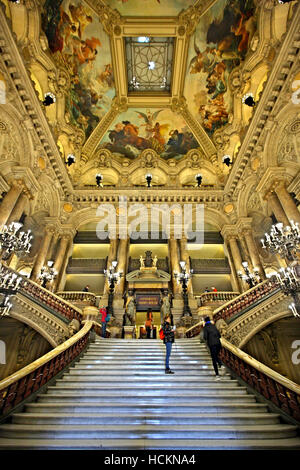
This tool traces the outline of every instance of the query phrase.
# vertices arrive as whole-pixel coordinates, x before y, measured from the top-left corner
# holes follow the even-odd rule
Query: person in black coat
[[[217,380],[219,380],[219,374],[218,365],[220,369],[222,367],[222,363],[218,356],[220,352],[222,346],[220,341],[220,337],[221,337],[220,333],[216,327],[211,321],[209,317],[204,318],[205,324],[203,331],[204,331],[203,337],[207,344],[209,348]]]
[[[174,329],[172,326],[172,321],[170,315],[167,315],[164,320],[163,326],[162,327],[164,335],[164,339],[163,340],[166,347],[165,371],[166,374],[174,374],[174,371],[171,370],[169,366],[169,361],[171,353],[172,347],[173,342],[174,344],[175,337],[174,333]]]

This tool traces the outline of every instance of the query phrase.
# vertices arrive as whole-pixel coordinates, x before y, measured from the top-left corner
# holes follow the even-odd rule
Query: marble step
[[[132,396],[128,395],[117,396],[108,395],[107,393],[93,392],[85,394],[81,393],[80,395],[75,392],[60,391],[60,393],[55,393],[50,391],[46,394],[40,394],[37,398],[39,402],[58,402],[62,403],[65,401],[73,400],[77,403],[82,402],[87,402],[116,403],[125,403],[129,402],[134,403],[138,406],[142,404],[160,404],[164,403],[167,408],[170,405],[175,405],[180,406],[181,402],[186,400],[187,398],[184,394],[181,396],[166,393],[164,396],[156,395],[158,396],[147,396],[143,393],[140,395],[136,394]],[[237,404],[245,402],[255,402],[255,397],[251,395],[241,394],[235,394],[233,398],[229,391],[228,394],[220,394],[213,396],[209,395],[211,394],[197,393],[194,395],[188,395],[188,399],[192,404],[215,403],[230,403]]]
[[[228,413],[222,413],[218,414],[212,413],[174,414],[165,416],[159,413],[153,414],[144,414],[141,416],[126,414],[121,415],[115,412],[104,417],[102,412],[96,413],[63,413],[15,413],[12,420],[13,424],[84,424],[100,424],[104,425],[113,424],[126,424],[135,425],[140,424],[171,425],[198,425],[207,424],[212,425],[227,424],[231,425],[238,424],[251,425],[274,424],[279,423],[279,415],[267,413],[253,413],[249,414],[238,413],[234,414]]]
[[[47,439],[52,438],[61,439],[66,438],[83,439],[81,438],[106,439],[120,439],[124,438],[137,439],[160,439],[164,438],[173,439],[227,439],[231,438],[238,439],[272,439],[297,437],[297,427],[289,424],[252,425],[221,425],[217,426],[211,425],[174,425],[171,427],[167,425],[161,425],[159,426],[147,424],[137,425],[115,425],[111,426],[83,425],[65,425],[57,423],[53,425],[49,424],[45,424],[37,426],[33,425],[17,424],[3,424],[0,428],[0,437],[14,438],[16,439],[29,437],[43,438]]]
[[[101,396],[106,396],[108,392],[110,396],[139,396],[142,394],[145,396],[156,396],[160,397],[167,396],[179,396],[183,395],[188,396],[196,396],[200,393],[206,393],[212,396],[227,394],[236,395],[247,394],[247,389],[244,387],[218,382],[212,386],[193,385],[189,387],[185,384],[177,385],[172,384],[172,386],[167,387],[164,385],[154,385],[146,387],[142,384],[134,387],[131,385],[121,384],[117,387],[105,386],[101,385],[89,386],[85,384],[72,384],[61,382],[53,386],[49,386],[47,390],[51,394],[55,393],[59,394],[66,391],[75,392],[86,395],[96,392]]]
[[[113,406],[109,403],[82,402],[78,403],[64,401],[63,403],[42,402],[30,403],[25,406],[26,412],[61,413],[65,412],[70,413],[100,413],[104,415],[117,413],[118,415],[122,415],[128,413],[133,416],[138,416],[150,413],[163,415],[165,412],[165,404],[141,403],[138,408],[135,403],[114,403]],[[254,402],[237,402],[233,400],[228,403],[199,403],[194,404],[187,402],[181,402],[180,405],[168,403],[168,412],[173,415],[190,413],[194,414],[199,413],[229,413],[233,415],[237,413],[267,413],[267,405]]]
[[[212,368],[202,369],[194,369],[190,370],[188,369],[179,371],[177,368],[174,375],[166,375],[164,367],[153,368],[153,367],[147,370],[141,368],[138,370],[133,369],[129,370],[124,368],[114,370],[106,369],[102,369],[101,367],[97,367],[86,368],[82,369],[73,367],[69,369],[69,376],[83,376],[87,377],[92,375],[95,376],[114,376],[118,377],[122,376],[127,377],[154,377],[171,380],[177,377],[182,377],[184,380],[188,377],[199,377],[199,379],[202,377],[215,377],[215,373]]]
[[[299,450],[299,438],[257,439],[200,439],[171,439],[164,437],[159,440],[155,439],[96,439],[54,439],[17,439],[12,438],[8,439],[0,439],[0,450],[100,450],[145,450],[202,450],[284,450],[288,451],[293,450]],[[140,463],[144,461],[148,464],[148,458],[145,454],[145,457],[140,457]]]
[[[79,377],[70,376],[65,376],[61,379],[58,379],[55,383],[59,385],[63,383],[84,385],[84,386],[91,387],[101,385],[105,388],[110,387],[117,387],[125,385],[128,385],[136,387],[144,386],[146,388],[150,388],[160,386],[166,387],[168,388],[182,386],[182,380],[174,375],[171,381],[167,380],[167,375],[165,380],[149,378],[138,378],[127,377],[121,381],[119,377],[108,377],[96,376],[91,378],[79,376]],[[234,385],[238,386],[238,382],[230,379],[230,377],[223,376],[222,381],[216,382],[215,378],[204,378],[200,381],[197,379],[185,380],[185,387],[191,388],[193,386],[219,386],[223,384],[226,385]]]

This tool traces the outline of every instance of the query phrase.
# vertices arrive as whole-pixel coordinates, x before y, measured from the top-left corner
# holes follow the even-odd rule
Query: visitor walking
[[[164,335],[164,339],[163,340],[166,347],[165,369],[165,373],[168,374],[175,374],[173,373],[175,372],[170,369],[169,364],[172,348],[172,344],[174,343],[175,337],[174,330],[175,332],[175,327],[172,327],[170,315],[169,315],[165,317],[163,326],[162,327]]]
[[[204,322],[205,320],[205,325],[203,331],[203,338],[206,342],[209,348],[216,376],[216,380],[220,380],[218,365],[220,369],[222,367],[222,363],[218,356],[220,352],[222,346],[220,340],[221,335],[216,326],[212,322],[209,317],[205,317]]]
[[[153,315],[151,309],[148,309],[146,319],[145,325],[146,329],[146,335],[147,339],[150,339],[151,337],[152,323],[153,319]]]

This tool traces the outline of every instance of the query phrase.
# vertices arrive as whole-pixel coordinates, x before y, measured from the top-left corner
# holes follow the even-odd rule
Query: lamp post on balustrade
[[[261,282],[261,281],[258,268],[254,268],[252,273],[250,270],[246,261],[245,260],[242,264],[245,274],[244,274],[240,271],[237,273],[239,277],[249,285],[249,288],[251,288]]]
[[[108,280],[109,285],[108,306],[108,312],[106,312],[112,316],[114,316],[113,311],[113,301],[115,284],[119,283],[121,278],[123,274],[121,271],[115,271],[115,269],[118,263],[117,261],[113,261],[110,268],[106,270],[104,270],[104,274],[105,274]]]
[[[53,267],[54,262],[52,261],[48,261],[47,264],[47,266],[42,267],[41,272],[39,276],[39,278],[42,287],[46,288],[47,284],[47,283],[52,281],[56,278],[58,273],[57,272]]]
[[[192,270],[189,271],[191,272],[187,272],[186,268],[186,264],[184,261],[180,261],[180,264],[182,271],[181,273],[174,272],[174,276],[176,280],[177,278],[177,283],[182,285],[182,292],[184,303],[183,313],[183,317],[188,316],[192,316],[192,314],[189,306],[187,290],[188,286],[188,283],[191,279]]]

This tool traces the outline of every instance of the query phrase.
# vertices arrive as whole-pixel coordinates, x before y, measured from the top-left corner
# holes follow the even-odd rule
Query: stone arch
[[[33,158],[33,144],[24,123],[24,118],[10,103],[3,105],[0,104],[0,124],[1,128],[0,132],[3,137],[0,153],[2,162],[8,164],[19,165],[24,166],[33,167],[34,163]]]
[[[280,311],[275,313],[270,317],[262,321],[253,328],[248,334],[244,336],[240,343],[238,347],[241,349],[246,345],[248,341],[254,337],[258,332],[262,330],[267,326],[283,318],[289,317],[293,316],[292,315],[289,309],[289,311],[283,310],[285,311]]]

